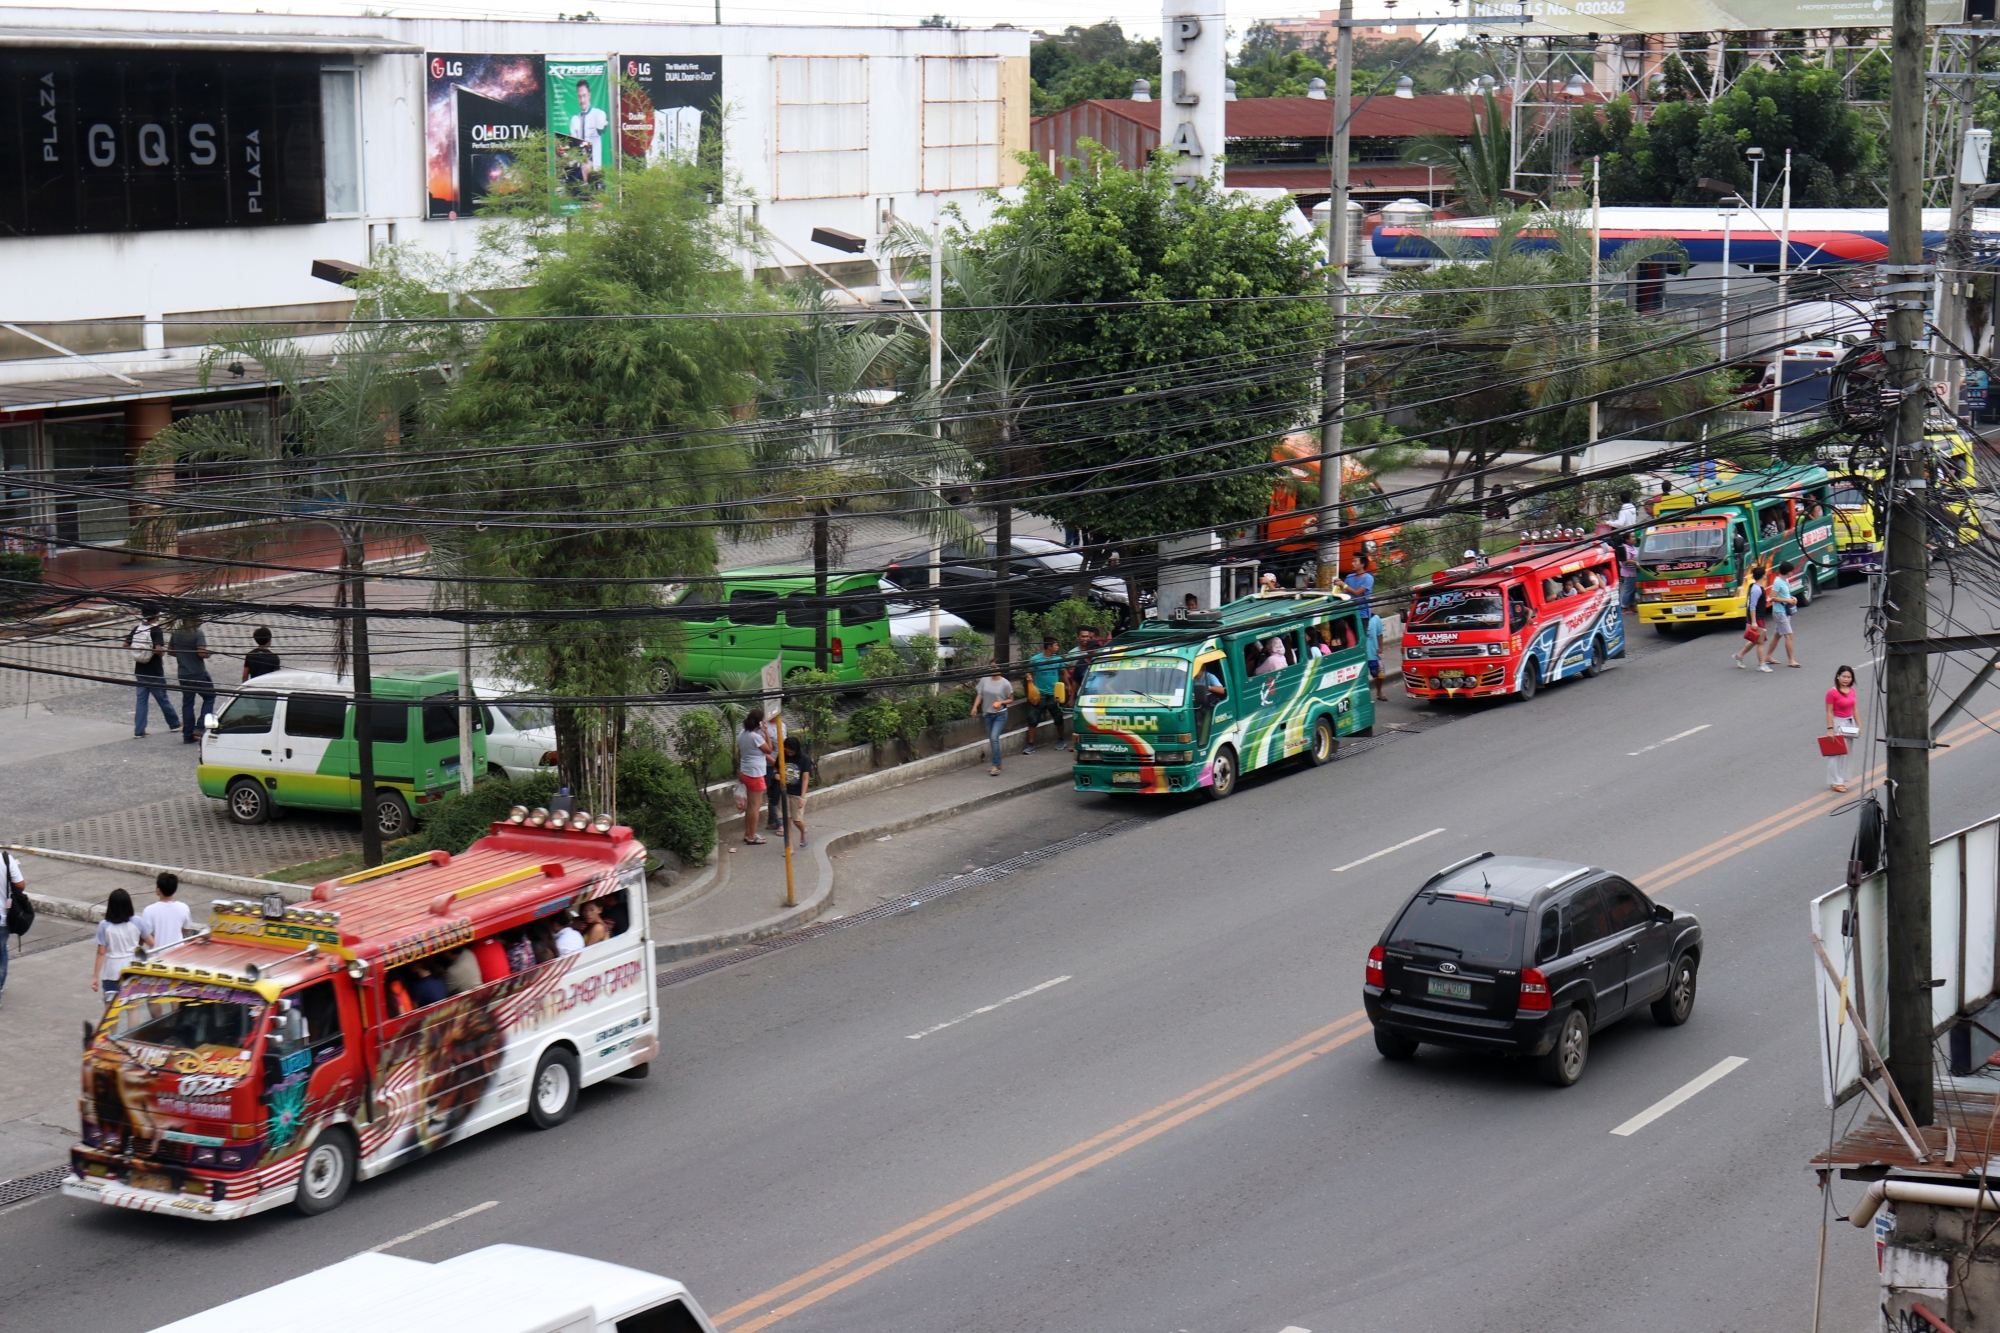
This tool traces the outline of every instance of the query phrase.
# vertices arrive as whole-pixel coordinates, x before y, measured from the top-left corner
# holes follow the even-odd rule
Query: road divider
[[[1331,873],[1341,873],[1413,845],[1438,834],[1445,832],[1445,828],[1440,827],[1431,830],[1333,869]]]
[[[1058,977],[933,1026],[915,1034],[908,1034],[908,1040],[919,1040],[978,1016],[992,1012],[1004,1006],[1029,997],[1072,979],[1070,975]]]
[[[439,1230],[497,1206],[498,1200],[489,1200],[371,1247],[362,1253],[379,1253]]]
[[[1629,1137],[1665,1115],[1746,1063],[1746,1058],[1732,1056],[1724,1059],[1703,1073],[1611,1130],[1612,1135]]]
[[[1628,757],[1635,757],[1652,751],[1674,742],[1694,735],[1709,728],[1714,724],[1704,724],[1686,730],[1644,747],[1640,751],[1628,752]]]

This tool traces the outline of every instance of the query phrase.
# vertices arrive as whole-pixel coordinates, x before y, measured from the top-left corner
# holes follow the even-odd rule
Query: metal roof
[[[28,48],[164,50],[253,53],[292,53],[338,55],[423,54],[424,46],[376,34],[335,34],[187,32],[0,26],[0,48]]]
[[[1995,1112],[2000,1093],[1966,1088],[1961,1081],[1946,1085],[1941,1079],[1936,1098],[1937,1124],[1923,1128],[1911,1136],[1929,1155],[1930,1161],[1919,1161],[1897,1127],[1877,1112],[1851,1129],[1831,1147],[1809,1159],[1812,1167],[1858,1172],[1871,1179],[1881,1174],[1970,1183],[1985,1170],[1989,1180],[2000,1180],[2000,1172],[1988,1163],[2000,1152],[2000,1126],[1995,1126]]]

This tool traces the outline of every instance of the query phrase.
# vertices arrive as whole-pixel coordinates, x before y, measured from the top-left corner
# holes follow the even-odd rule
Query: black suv
[[[1595,867],[1486,852],[1442,869],[1412,897],[1369,953],[1363,997],[1379,1052],[1388,1059],[1408,1059],[1421,1042],[1536,1057],[1545,1080],[1566,1087],[1582,1077],[1591,1034],[1645,1005],[1664,1027],[1684,1024],[1694,1004],[1702,940],[1696,917],[1653,902],[1626,880]]]

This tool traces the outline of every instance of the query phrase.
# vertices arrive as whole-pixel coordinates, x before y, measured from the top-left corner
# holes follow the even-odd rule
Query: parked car
[[[825,600],[816,595],[812,569],[789,566],[720,571],[714,578],[663,588],[662,599],[684,623],[681,647],[670,657],[653,658],[649,680],[658,693],[672,693],[689,683],[724,689],[743,689],[769,663],[780,658],[785,675],[815,666],[817,627],[822,616],[827,622],[829,672],[839,681],[860,681],[862,658],[870,647],[891,637],[890,616],[879,573],[836,571],[829,575]]]
[[[481,700],[481,714],[487,738],[488,773],[495,777],[518,780],[539,772],[554,770],[559,760],[552,712],[546,705],[522,702],[510,697],[534,693],[533,688],[515,681],[481,678],[474,681],[475,693]]]
[[[905,647],[914,636],[931,635],[939,642],[940,657],[946,659],[954,655],[955,649],[946,641],[956,634],[971,627],[968,622],[940,606],[936,611],[935,633],[932,624],[932,610],[926,599],[911,600],[911,594],[884,577],[879,583],[882,593],[892,599],[888,606],[891,643],[898,647]]]
[[[1011,543],[1009,598],[1011,611],[1046,612],[1058,602],[1071,597],[1084,562],[1080,553],[1044,539],[1021,537]],[[997,602],[991,556],[974,555],[955,543],[943,546],[938,554],[940,604],[982,629],[994,633]],[[907,593],[928,593],[930,553],[920,550],[899,555],[885,570],[885,577]],[[1129,598],[1121,578],[1100,574],[1091,577],[1088,599],[1099,604],[1124,608]]]
[[[1440,870],[1403,906],[1368,956],[1363,996],[1379,1053],[1392,1060],[1409,1059],[1421,1042],[1532,1057],[1545,1080],[1558,1086],[1573,1085],[1584,1072],[1591,1034],[1646,1006],[1662,1027],[1686,1023],[1694,1003],[1702,946],[1700,922],[1691,914],[1652,902],[1627,880],[1593,866],[1484,852]]]

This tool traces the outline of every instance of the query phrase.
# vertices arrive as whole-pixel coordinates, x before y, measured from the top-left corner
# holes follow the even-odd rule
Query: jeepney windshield
[[[246,989],[187,980],[139,976],[125,977],[115,998],[103,1032],[113,1038],[181,1049],[197,1049],[203,1046],[248,1048],[266,1006],[261,995]]]
[[[1829,502],[1837,508],[1860,508],[1868,506],[1870,502],[1867,496],[1858,488],[1850,486],[1844,486],[1833,491]]]
[[[1084,681],[1079,702],[1086,705],[1105,706],[1147,706],[1181,707],[1185,700],[1190,663],[1184,659],[1163,657],[1116,657],[1100,660],[1092,666]]]
[[[1505,623],[1504,599],[1498,589],[1491,588],[1448,589],[1418,596],[1412,602],[1409,624],[1436,629],[1443,628],[1466,629],[1501,628]]]
[[[1639,560],[1644,564],[1698,563],[1704,565],[1714,564],[1726,558],[1728,525],[1725,519],[1704,519],[1653,526],[1647,530],[1640,545]]]

